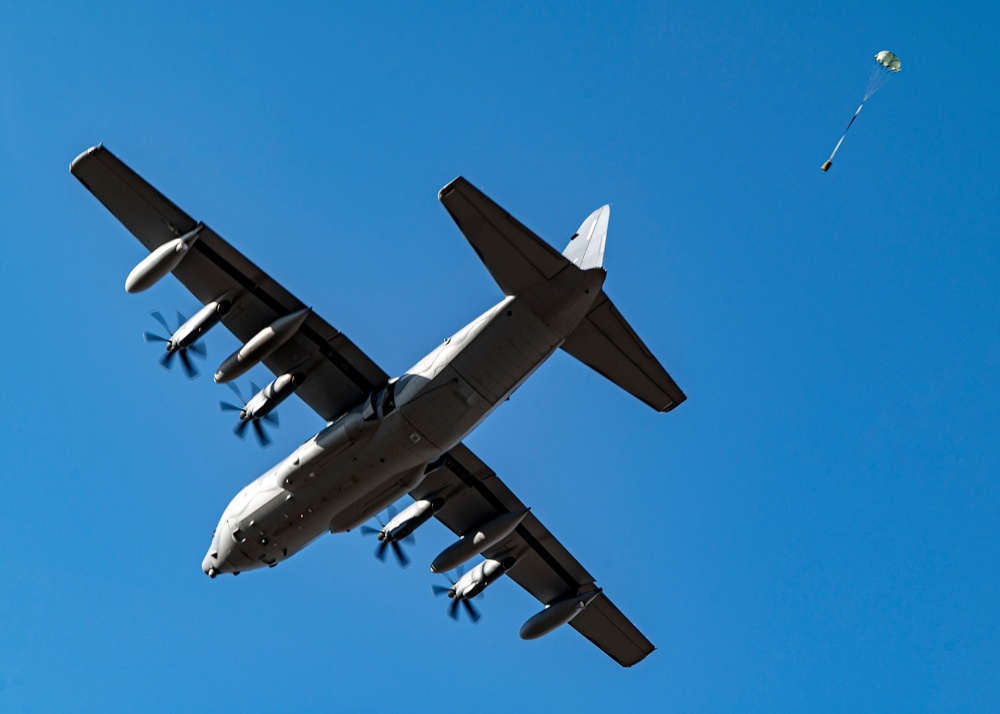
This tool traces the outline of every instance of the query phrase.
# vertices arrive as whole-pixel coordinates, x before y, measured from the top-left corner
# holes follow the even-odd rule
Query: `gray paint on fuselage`
[[[387,415],[364,422],[367,400],[331,424],[237,494],[223,514],[202,568],[207,572],[236,572],[278,564],[327,531],[343,532],[361,524],[420,484],[427,464],[459,443],[532,374],[574,329],[600,291],[604,270],[573,270],[516,297],[508,297],[463,328],[395,381],[395,408]]]

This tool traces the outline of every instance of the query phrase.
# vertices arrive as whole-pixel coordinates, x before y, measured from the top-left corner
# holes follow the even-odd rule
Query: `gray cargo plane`
[[[520,637],[533,640],[567,623],[625,667],[641,661],[655,648],[596,585],[595,580],[497,476],[461,441],[502,403],[559,347],[658,411],[670,411],[686,397],[605,294],[603,259],[610,207],[604,206],[588,216],[561,255],[461,177],[441,189],[439,198],[503,292],[504,298],[396,379],[390,377],[349,340],[205,225],[192,219],[101,145],[83,153],[72,162],[70,170],[150,252],[127,277],[126,290],[138,293],[171,272],[205,306],[168,337],[152,337],[166,342],[165,365],[177,352],[189,373],[195,371],[185,352],[200,354],[196,340],[221,321],[242,344],[215,372],[215,382],[231,382],[260,362],[277,377],[240,408],[238,430],[250,424],[264,441],[261,425],[280,402],[294,393],[327,422],[327,426],[238,493],[224,510],[201,568],[211,577],[277,565],[323,534],[356,529],[408,493],[414,502],[377,530],[380,557],[388,546],[406,563],[399,544],[433,517],[458,536],[432,563],[431,570],[442,574],[477,557],[481,560],[449,588],[433,588],[451,599],[449,613],[456,619],[461,604],[475,621],[479,616],[470,600],[505,574],[545,605],[521,627]]]

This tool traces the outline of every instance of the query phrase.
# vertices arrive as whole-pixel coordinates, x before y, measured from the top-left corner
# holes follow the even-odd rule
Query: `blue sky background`
[[[0,265],[3,477],[0,483],[0,708],[3,712],[520,710],[819,711],[979,710],[1000,709],[998,526],[1000,458],[996,10],[985,3],[582,3],[573,5],[468,3],[278,8],[274,3],[171,3],[172,7],[0,2]],[[157,367],[158,351],[141,340],[152,310],[194,312],[197,303],[171,278],[139,296],[126,295],[122,282],[145,251],[66,170],[73,157],[100,140],[194,217],[205,221],[396,375],[501,297],[499,291],[436,199],[436,190],[461,173],[559,249],[590,211],[611,202],[606,290],[690,397],[677,411],[660,416],[562,353],[558,353],[468,442],[500,474],[660,649],[640,665],[624,671],[568,627],[528,644],[516,632],[539,605],[509,580],[488,590],[479,626],[449,621],[426,565],[450,540],[436,522],[419,531],[411,569],[379,564],[360,534],[328,536],[274,570],[210,580],[199,569],[218,517],[231,495],[323,425],[302,403],[289,401],[269,451],[236,440],[215,402],[230,395],[206,374],[191,382]],[[904,71],[868,103],[827,175],[819,170],[862,96],[873,53],[883,48],[900,54]],[[207,373],[238,344],[221,330],[209,336]]]

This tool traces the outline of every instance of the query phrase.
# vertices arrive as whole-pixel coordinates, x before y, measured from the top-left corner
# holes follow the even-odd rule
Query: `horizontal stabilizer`
[[[537,284],[550,280],[563,269],[571,266],[571,262],[511,215],[460,176],[439,191],[439,198],[505,295],[516,295]]]
[[[658,411],[668,412],[687,398],[656,358],[649,350],[603,291],[589,313],[562,345],[564,350],[620,387]]]

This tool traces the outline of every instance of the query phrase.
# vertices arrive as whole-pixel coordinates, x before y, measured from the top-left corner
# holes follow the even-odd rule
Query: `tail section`
[[[610,211],[607,205],[592,213],[583,223],[562,255],[463,178],[459,177],[442,189],[439,198],[501,289],[508,296],[519,295],[539,284],[551,280],[564,270],[590,270],[602,268]],[[685,400],[685,395],[602,290],[592,304],[588,313],[561,346],[564,350],[637,398],[659,411],[669,411]]]
[[[583,223],[571,239],[569,244],[563,252],[563,256],[583,270],[603,267],[603,258],[610,214],[610,205],[605,205],[592,213]]]
[[[563,350],[570,354],[637,398],[659,411],[669,411],[686,399],[684,394],[602,290],[587,315],[562,345]],[[594,212],[586,219],[563,252],[563,256],[583,270],[602,267],[611,206],[605,205]]]
[[[669,411],[685,400],[685,395],[602,290],[587,315],[562,345],[562,349],[593,369],[632,395],[659,411]],[[563,256],[583,270],[603,268],[603,259],[610,215],[610,205],[605,205],[588,216],[563,252]]]

